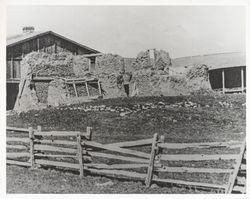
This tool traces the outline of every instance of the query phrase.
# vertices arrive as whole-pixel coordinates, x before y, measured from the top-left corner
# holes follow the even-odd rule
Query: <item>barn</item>
[[[7,65],[6,71],[7,87],[7,101],[6,106],[7,110],[13,109],[16,99],[18,92],[19,85],[21,73],[20,63],[24,56],[29,53],[34,51],[41,52],[45,52],[50,54],[54,53],[65,52],[69,52],[76,55],[85,55],[90,59],[91,65],[90,70],[95,67],[95,62],[96,58],[100,53],[99,51],[78,43],[58,34],[51,31],[35,31],[34,27],[30,26],[22,28],[22,34],[14,35],[7,38],[6,55],[7,53],[6,60]]]
[[[220,59],[215,63],[212,65],[208,72],[209,74],[209,79],[211,86],[213,90],[221,91],[223,93],[232,93],[239,92],[243,93],[246,92],[246,60],[245,53],[230,53],[231,56],[226,59]]]
[[[229,53],[222,53],[202,55],[197,56],[185,57],[178,58],[172,59],[172,69],[176,72],[181,72],[196,64],[202,64],[206,65],[210,68],[208,72],[209,74],[209,79],[212,90],[220,91],[224,93],[245,92],[246,90],[246,56],[244,52],[231,52]]]

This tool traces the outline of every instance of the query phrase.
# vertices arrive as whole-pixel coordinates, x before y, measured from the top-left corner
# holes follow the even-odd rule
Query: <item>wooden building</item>
[[[7,91],[7,110],[13,109],[16,99],[18,91],[21,74],[20,62],[25,55],[33,51],[51,53],[68,52],[72,53],[76,55],[86,55],[86,57],[90,59],[91,63],[91,68],[94,68],[95,64],[95,58],[100,52],[91,48],[78,43],[51,31],[46,31],[40,32],[34,31],[34,27],[24,27],[22,34],[7,37],[7,44],[6,48],[7,54],[6,58],[7,66],[6,73],[7,71],[7,87],[6,85]]]

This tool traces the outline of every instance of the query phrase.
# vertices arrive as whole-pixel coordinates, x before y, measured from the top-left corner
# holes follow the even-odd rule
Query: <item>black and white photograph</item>
[[[2,101],[6,101],[5,111],[6,125],[4,132],[6,153],[6,194],[161,194],[161,197],[169,197],[174,194],[238,194],[247,195],[246,160],[246,104],[247,12],[247,3],[239,5],[79,5],[42,4],[6,5],[6,47],[4,71],[6,96]]]

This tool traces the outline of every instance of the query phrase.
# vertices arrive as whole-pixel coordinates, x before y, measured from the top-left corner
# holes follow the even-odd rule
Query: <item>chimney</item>
[[[33,26],[27,26],[22,28],[23,34],[26,34],[33,33],[35,29]]]

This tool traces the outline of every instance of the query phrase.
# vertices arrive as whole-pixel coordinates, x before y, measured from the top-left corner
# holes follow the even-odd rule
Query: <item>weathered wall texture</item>
[[[75,97],[75,93],[72,85],[66,85],[64,78],[83,78],[88,79],[94,76],[88,72],[90,65],[90,60],[80,55],[75,56],[70,53],[63,52],[56,54],[49,54],[42,52],[33,52],[24,57],[21,63],[21,78],[22,80],[19,86],[19,94],[21,94],[21,98],[14,108],[17,112],[26,111],[31,109],[40,108],[48,106],[56,106],[68,104],[69,97]],[[76,89],[77,87],[78,97],[87,97],[87,93],[85,84],[77,84]],[[47,81],[32,81],[32,77],[52,77],[55,79],[51,82]],[[90,85],[89,88],[91,91],[90,95],[98,93],[98,87]],[[24,88],[23,85],[26,78],[26,81]]]
[[[124,58],[118,55],[108,54],[104,54],[103,56],[97,57],[96,62],[96,68],[95,75],[101,82],[104,93],[103,97],[106,98],[121,97],[125,97],[127,96],[125,92],[123,84],[124,82],[123,76],[125,73],[125,63]]]

